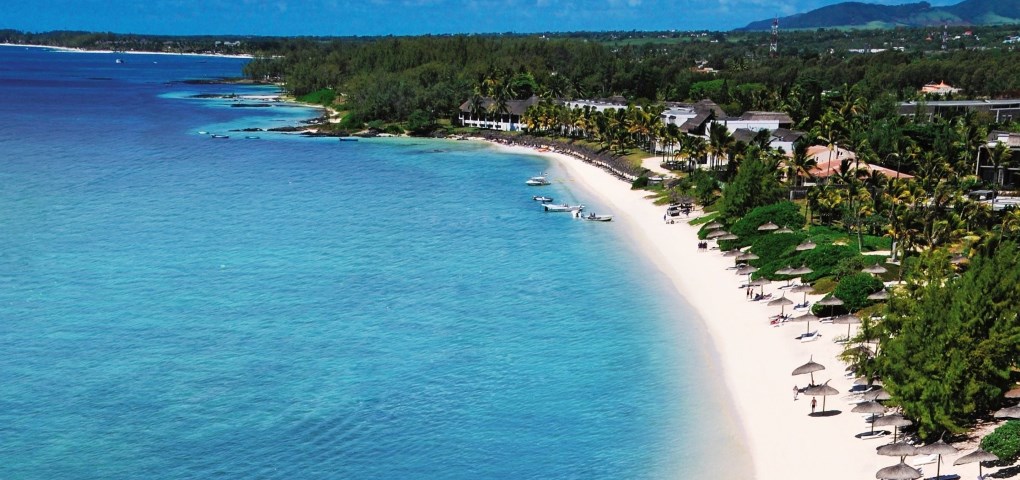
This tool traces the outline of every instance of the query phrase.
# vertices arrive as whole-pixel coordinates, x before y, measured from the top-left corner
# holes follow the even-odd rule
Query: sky
[[[520,33],[582,31],[633,30],[655,31],[676,30],[728,30],[741,27],[752,21],[793,14],[840,2],[836,0],[355,0],[0,0],[0,28],[34,32],[57,30],[76,30],[127,33],[179,35],[354,36],[511,32]],[[927,0],[934,6],[954,4],[960,0]],[[900,4],[907,0],[875,0],[869,3]]]

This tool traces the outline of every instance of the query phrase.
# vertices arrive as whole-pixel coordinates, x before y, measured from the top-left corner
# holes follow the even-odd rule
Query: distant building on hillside
[[[923,86],[920,90],[920,94],[939,95],[955,94],[962,91],[961,89],[953,87],[943,81],[938,83],[930,83]]]
[[[901,102],[898,107],[899,115],[912,116],[925,116],[929,121],[935,116],[949,116],[961,114],[968,111],[987,114],[993,117],[995,122],[1006,122],[1014,120],[1020,120],[1020,99],[1005,99],[1001,100],[957,100],[917,102]]]
[[[539,103],[540,99],[536,95],[530,98],[523,100],[510,100],[506,102],[506,108],[502,110],[498,108],[494,99],[489,97],[483,97],[480,103],[474,107],[471,100],[465,101],[460,107],[459,120],[463,126],[506,131],[521,131],[521,118],[529,107]]]

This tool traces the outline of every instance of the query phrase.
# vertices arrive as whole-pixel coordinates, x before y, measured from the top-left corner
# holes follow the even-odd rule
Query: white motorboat
[[[545,176],[537,176],[529,178],[525,183],[530,186],[541,186],[550,185],[550,183]]]
[[[544,203],[548,203],[553,201],[553,197],[541,196],[533,196],[533,200],[538,201]]]
[[[582,205],[571,205],[563,204],[559,205],[547,204],[543,204],[544,210],[547,212],[578,212],[583,210],[584,206]]]
[[[586,215],[581,214],[579,210],[574,213],[575,218],[578,218],[589,221],[594,221],[607,222],[612,220],[613,216],[611,215],[599,215],[594,213],[590,213]]]

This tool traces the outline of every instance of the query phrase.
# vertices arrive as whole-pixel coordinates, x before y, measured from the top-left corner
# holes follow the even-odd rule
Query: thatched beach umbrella
[[[843,354],[860,357],[863,356],[870,357],[874,355],[874,353],[867,345],[859,345],[845,349]],[[854,384],[868,384],[881,385],[881,381],[863,377],[857,377],[859,378],[867,380],[863,382],[858,382],[855,380]]]
[[[738,256],[735,260],[739,262],[744,261],[756,260],[760,258],[760,257],[755,254],[750,252],[747,252],[742,255]]]
[[[950,258],[950,263],[954,265],[957,265],[965,262],[969,259],[968,258],[967,256],[961,254],[957,254]]]
[[[994,415],[995,418],[1010,419],[1020,419],[1020,403],[1018,405],[1001,409],[995,412]]]
[[[708,233],[705,238],[708,239],[714,239],[728,234],[730,233],[720,229],[718,230],[714,230]]]
[[[906,464],[902,460],[899,464],[880,469],[876,474],[876,478],[882,480],[914,480],[923,476],[920,471]]]
[[[839,306],[845,304],[842,300],[834,296],[829,296],[816,303],[819,305],[828,306]]]
[[[1014,398],[1020,398],[1020,387],[1016,387],[1006,392],[1004,396],[1009,399]]]
[[[863,413],[872,414],[872,420],[871,433],[874,434],[874,422],[877,414],[884,414],[888,408],[875,401],[865,401],[854,406],[851,410],[852,413]]]
[[[887,289],[883,289],[876,292],[868,295],[867,298],[871,300],[887,300],[889,297],[889,293]]]
[[[736,275],[748,275],[757,271],[758,270],[756,267],[750,266],[745,265],[738,268],[735,272]]]
[[[888,392],[884,389],[877,389],[870,392],[865,393],[862,398],[869,401],[882,401],[889,400],[891,397]]]
[[[809,284],[801,284],[789,290],[794,293],[804,293],[804,297],[802,301],[803,303],[807,303],[806,296],[808,293],[813,291],[815,289]]]
[[[791,271],[791,274],[800,276],[808,274],[813,273],[813,270],[805,265],[801,265],[803,266],[796,268]]]
[[[874,265],[870,265],[862,269],[862,272],[876,275],[879,274],[886,273],[888,270],[880,265],[876,264]]]
[[[978,449],[955,460],[953,465],[959,465],[978,462],[979,468],[979,478],[982,474],[982,467],[981,462],[990,461],[997,461],[1000,459],[993,454],[978,448]]]
[[[830,307],[839,306],[843,305],[844,303],[840,298],[830,295],[815,303],[818,305]],[[829,311],[830,315],[832,313],[831,308]]]
[[[794,231],[787,227],[783,227],[772,232],[774,234],[790,233],[794,233],[792,232]]]
[[[717,238],[717,240],[735,240],[739,238],[737,235],[730,233],[725,235],[724,235]]]
[[[958,449],[946,443],[940,438],[938,441],[918,448],[916,452],[920,455],[929,455],[933,454],[937,455],[937,472],[935,477],[937,480],[940,476],[940,467],[942,460],[942,455],[949,455],[957,453]]]
[[[706,227],[703,227],[707,230],[712,230],[719,229],[723,227],[723,224],[714,221],[704,226]]]
[[[768,302],[767,306],[781,306],[781,311],[780,316],[783,316],[785,312],[785,305],[794,305],[794,302],[783,295],[783,296],[777,299],[774,299]]]
[[[726,257],[736,257],[744,254],[745,253],[738,249],[732,249],[734,250],[730,250],[723,252],[723,256]]]
[[[788,266],[781,269],[776,270],[775,274],[782,275],[791,275],[794,269],[792,266]]]
[[[847,336],[847,342],[850,338],[850,333],[851,325],[859,324],[862,322],[860,318],[854,315],[850,314],[845,314],[833,318],[831,323],[841,325],[845,323],[848,327]]]
[[[769,221],[757,227],[758,232],[759,231],[771,231],[778,230],[780,227],[774,223],[770,221]]]
[[[810,321],[819,321],[818,317],[810,313],[806,313],[806,314],[792,318],[788,321],[795,322],[804,322],[807,324],[806,329],[806,333],[810,333]]]
[[[817,245],[813,242],[809,240],[808,240],[796,246],[796,251],[803,251],[810,250],[814,249]]]
[[[908,456],[913,456],[917,454],[917,448],[904,442],[897,442],[877,447],[876,451],[877,454],[887,456],[898,456],[902,458]]]
[[[813,356],[809,358],[809,362],[796,368],[792,373],[793,377],[794,376],[805,374],[810,374],[811,382],[810,386],[814,386],[813,374],[814,372],[824,370],[825,368],[824,366],[813,361]]]
[[[812,386],[805,389],[803,393],[810,396],[823,396],[823,405],[821,413],[825,412],[826,408],[825,405],[827,396],[838,395],[839,391],[833,387],[829,386],[827,381],[825,384]]]
[[[894,441],[895,443],[898,433],[898,428],[914,425],[912,421],[904,417],[900,414],[894,414],[876,418],[873,423],[873,426],[894,426]]]

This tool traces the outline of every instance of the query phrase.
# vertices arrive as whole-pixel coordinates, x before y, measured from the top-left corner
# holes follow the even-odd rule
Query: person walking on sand
[[[814,414],[815,412],[816,407],[817,403],[816,398],[812,398],[811,405],[811,413]]]
[[[798,398],[799,390],[797,386],[795,385],[794,384],[793,391],[793,398],[795,402]]]

